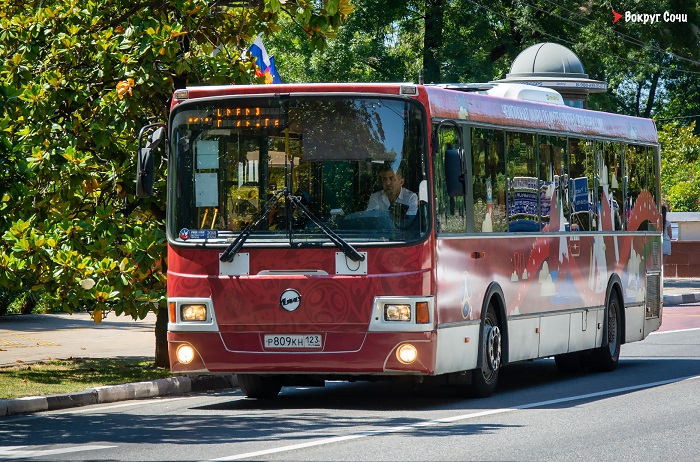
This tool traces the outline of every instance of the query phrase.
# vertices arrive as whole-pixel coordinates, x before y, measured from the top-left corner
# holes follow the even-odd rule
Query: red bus
[[[139,157],[138,193],[148,195],[153,183],[151,148],[164,136],[167,145],[168,339],[172,372],[187,374],[236,373],[243,392],[250,397],[275,397],[285,385],[323,384],[325,380],[403,380],[449,384],[486,397],[494,392],[502,366],[519,361],[553,356],[561,370],[613,370],[618,364],[621,344],[641,340],[661,325],[661,227],[658,141],[654,121],[568,107],[556,92],[528,87],[503,88],[499,85],[435,85],[358,83],[191,87],[174,93],[169,123],[149,136]]]

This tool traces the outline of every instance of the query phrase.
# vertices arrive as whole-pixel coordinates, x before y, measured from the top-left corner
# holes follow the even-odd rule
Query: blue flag
[[[265,77],[265,83],[268,84],[274,83],[281,84],[282,82],[276,69],[274,61],[274,57],[270,57],[267,52],[261,38],[262,33],[258,35],[248,51],[250,52],[252,56],[256,58],[256,65],[260,72],[256,71],[256,75]]]

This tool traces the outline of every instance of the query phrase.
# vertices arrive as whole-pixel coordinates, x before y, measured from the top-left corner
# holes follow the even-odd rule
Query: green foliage
[[[371,1],[367,0],[353,0],[354,11],[338,31],[337,37],[329,40],[327,48],[321,50],[313,48],[300,29],[287,27],[271,38],[269,51],[274,50],[278,51],[277,66],[285,82],[368,82],[411,81],[416,80],[421,66],[420,51],[422,47],[423,34],[420,20],[424,3],[419,0],[400,1],[392,0]],[[288,27],[294,25],[292,20],[284,22]]]
[[[320,53],[303,44],[297,30],[287,27],[271,41],[278,54],[278,68],[287,82],[348,81],[418,81],[418,71],[425,68],[426,27],[442,24],[440,45],[431,50],[440,60],[439,76],[433,79],[426,76],[426,82],[483,82],[504,78],[517,55],[529,46],[543,42],[556,42],[568,47],[580,57],[590,78],[608,82],[609,92],[590,95],[589,108],[638,116],[667,118],[697,116],[700,110],[699,43],[700,10],[694,0],[637,1],[613,5],[620,12],[688,14],[688,22],[660,22],[649,24],[620,21],[614,24],[610,5],[599,2],[537,0],[524,2],[509,0],[486,1],[456,0],[353,0],[356,10],[338,33],[338,38],[329,41],[327,52]],[[438,9],[430,9],[435,3],[443,5]]]
[[[66,310],[108,310],[143,318],[152,306],[164,306],[166,265],[164,224],[165,186],[163,158],[154,198],[140,201],[133,195],[135,171],[134,161],[138,128],[148,123],[166,120],[172,91],[189,84],[260,83],[251,61],[240,56],[258,33],[271,34],[280,30],[281,17],[290,18],[313,47],[323,47],[352,9],[347,0],[235,2],[236,7],[222,7],[204,0],[172,0],[157,2],[50,0],[36,3],[4,2],[0,7],[0,231],[0,285],[12,290],[31,290]]]
[[[18,365],[0,369],[0,399],[10,399],[31,396],[43,396],[84,391],[86,389],[109,385],[139,382],[171,377],[170,370],[154,367],[151,362],[137,360],[72,358],[67,360],[42,362],[29,365]]]
[[[659,132],[659,138],[661,145],[661,185],[663,198],[669,205],[672,212],[695,212],[700,211],[700,136],[694,134],[695,123],[685,126],[677,122],[664,125]]]

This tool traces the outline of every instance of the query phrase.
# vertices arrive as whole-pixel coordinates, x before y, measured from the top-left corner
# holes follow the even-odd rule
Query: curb
[[[663,302],[664,306],[673,306],[692,303],[700,302],[700,292],[698,293],[688,293],[684,294],[664,295],[663,298]]]
[[[97,404],[110,403],[120,401],[151,398],[159,396],[177,395],[189,393],[234,388],[238,386],[236,376],[232,375],[180,376],[150,381],[93,388],[80,392],[55,395],[9,399],[0,399],[0,416],[50,411]]]

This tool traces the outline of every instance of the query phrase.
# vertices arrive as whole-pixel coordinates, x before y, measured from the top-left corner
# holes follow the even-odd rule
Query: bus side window
[[[538,138],[540,166],[539,174],[540,192],[540,222],[543,229],[551,223],[549,231],[566,230],[566,219],[569,215],[568,206],[568,201],[564,198],[568,184],[566,173],[568,171],[566,151],[566,137],[540,136]],[[560,221],[560,216],[564,217],[564,224]],[[559,207],[564,208],[560,212]]]
[[[627,186],[626,190],[625,211],[629,231],[649,231],[655,229],[655,224],[647,220],[637,221],[635,212],[641,209],[642,205],[637,205],[637,201],[643,192],[648,192],[652,197],[654,201],[657,205],[659,200],[656,184],[659,170],[656,164],[654,149],[639,145],[625,145],[625,151],[626,179]]]
[[[624,205],[621,159],[621,148],[619,143],[615,142],[598,142],[601,147],[601,154],[598,159],[598,176],[599,180],[598,197],[599,208],[603,209],[603,205],[607,203],[609,208],[601,216],[602,230],[623,230],[625,225],[624,214],[621,207]]]
[[[473,211],[475,232],[507,232],[506,205],[506,190],[505,159],[503,146],[504,134],[502,130],[471,128],[471,136]]]
[[[588,140],[571,138],[569,142],[569,199],[571,206],[570,226],[572,231],[590,231],[597,230],[597,216],[596,195],[594,191],[596,182],[595,175],[595,163],[593,143]]]
[[[451,195],[447,188],[445,165],[446,152],[449,150],[456,150],[460,147],[459,138],[460,134],[456,126],[450,125],[444,125],[440,130],[438,134],[438,151],[433,160],[434,164],[433,169],[435,173],[436,203],[437,231],[444,234],[463,233],[467,232],[466,221],[466,214],[465,199],[464,195],[459,196]]]
[[[506,136],[507,156],[508,162],[507,169],[508,230],[518,232],[535,232],[540,231],[540,201],[537,154],[535,146],[535,134],[525,133],[507,132]]]

